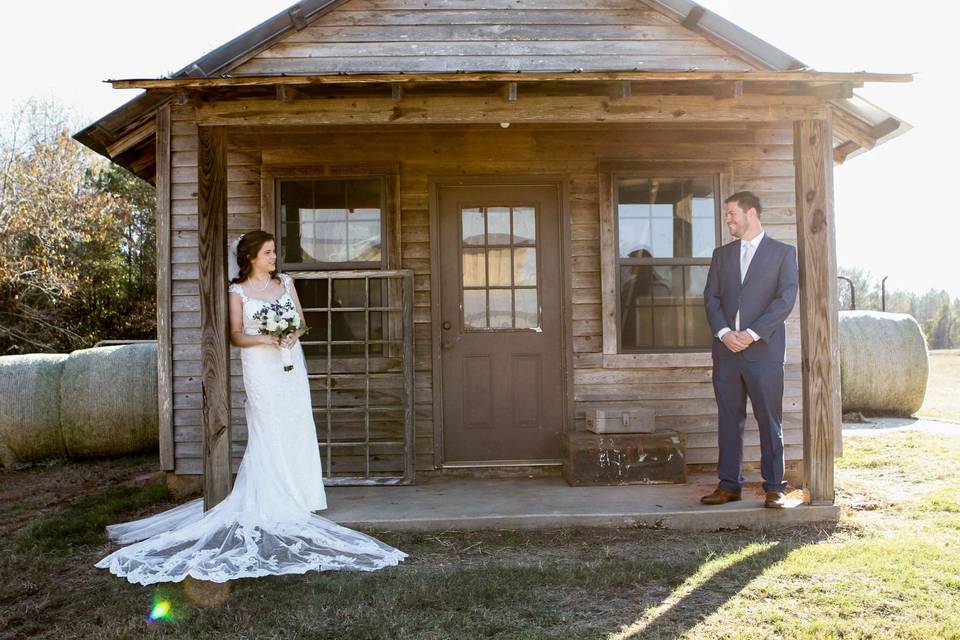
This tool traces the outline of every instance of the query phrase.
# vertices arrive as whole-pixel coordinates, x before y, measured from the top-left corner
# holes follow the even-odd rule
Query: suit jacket
[[[742,284],[740,272],[740,240],[733,241],[714,250],[704,293],[706,313],[714,336],[725,327],[736,330],[735,322],[736,314],[740,310],[740,330],[750,329],[760,336],[760,340],[738,354],[731,351],[718,339],[714,337],[712,352],[715,359],[742,357],[751,362],[783,362],[785,350],[785,321],[794,307],[798,290],[798,268],[795,248],[765,234],[757,248]]]

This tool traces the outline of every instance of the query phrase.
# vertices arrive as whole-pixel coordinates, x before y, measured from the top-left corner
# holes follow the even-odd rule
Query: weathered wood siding
[[[718,160],[732,164],[734,189],[753,189],[764,201],[764,226],[770,236],[796,244],[792,127],[786,124],[718,124],[714,125],[672,124],[544,126],[409,127],[324,129],[292,128],[228,129],[229,199],[229,236],[260,227],[260,164],[281,175],[283,168],[400,163],[399,196],[402,266],[415,272],[415,356],[416,448],[418,469],[433,468],[433,389],[431,330],[431,259],[428,179],[432,176],[471,175],[558,175],[567,176],[570,250],[562,259],[569,269],[573,294],[566,311],[574,355],[573,390],[576,428],[582,429],[584,410],[590,403],[635,400],[658,410],[658,425],[686,433],[689,463],[716,463],[716,407],[712,392],[710,354],[604,356],[602,352],[599,199],[599,164],[607,160],[690,161]],[[197,275],[196,130],[186,109],[173,110],[172,167],[174,406],[176,468],[179,473],[200,473],[202,453],[199,412],[199,308]],[[802,459],[799,309],[788,320],[784,437],[787,460]],[[233,349],[231,368],[234,467],[246,442],[239,356]],[[759,461],[759,441],[753,421],[747,427],[745,461]]]
[[[676,70],[747,71],[751,66],[678,22],[634,0],[522,0],[353,0],[283,38],[230,72],[235,75],[300,74],[466,71]]]

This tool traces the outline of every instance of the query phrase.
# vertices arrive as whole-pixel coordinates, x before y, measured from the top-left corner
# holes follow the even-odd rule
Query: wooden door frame
[[[441,323],[442,305],[440,275],[440,262],[439,197],[441,188],[448,186],[550,186],[557,187],[560,243],[559,256],[561,264],[560,317],[561,335],[561,397],[563,404],[563,417],[562,434],[572,430],[574,422],[573,382],[572,297],[572,281],[571,262],[568,258],[571,245],[569,201],[569,176],[553,174],[428,176],[430,241],[431,245],[430,265],[432,374],[432,403],[434,450],[434,466],[439,469],[444,463],[443,398],[443,370],[441,344]]]

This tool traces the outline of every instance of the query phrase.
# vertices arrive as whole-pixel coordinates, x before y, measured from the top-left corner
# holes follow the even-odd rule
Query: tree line
[[[909,314],[917,320],[924,332],[930,349],[960,348],[960,297],[951,300],[948,291],[931,289],[924,293],[897,290],[891,292],[888,288],[885,299],[885,311],[889,312]],[[856,309],[881,311],[884,306],[883,292],[880,278],[863,269],[841,267],[838,274],[849,278],[853,285]],[[840,309],[852,309],[850,283],[840,280],[838,284]]]
[[[37,352],[65,352],[90,346],[102,339],[153,339],[156,333],[156,253],[154,188],[118,166],[106,161],[70,138],[78,127],[67,111],[55,101],[34,99],[16,107],[10,121],[0,128],[0,355]]]

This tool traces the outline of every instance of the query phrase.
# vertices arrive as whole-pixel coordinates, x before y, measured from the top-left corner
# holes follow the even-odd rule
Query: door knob
[[[445,330],[450,330],[452,325],[451,325],[450,321],[444,321],[441,326]]]

